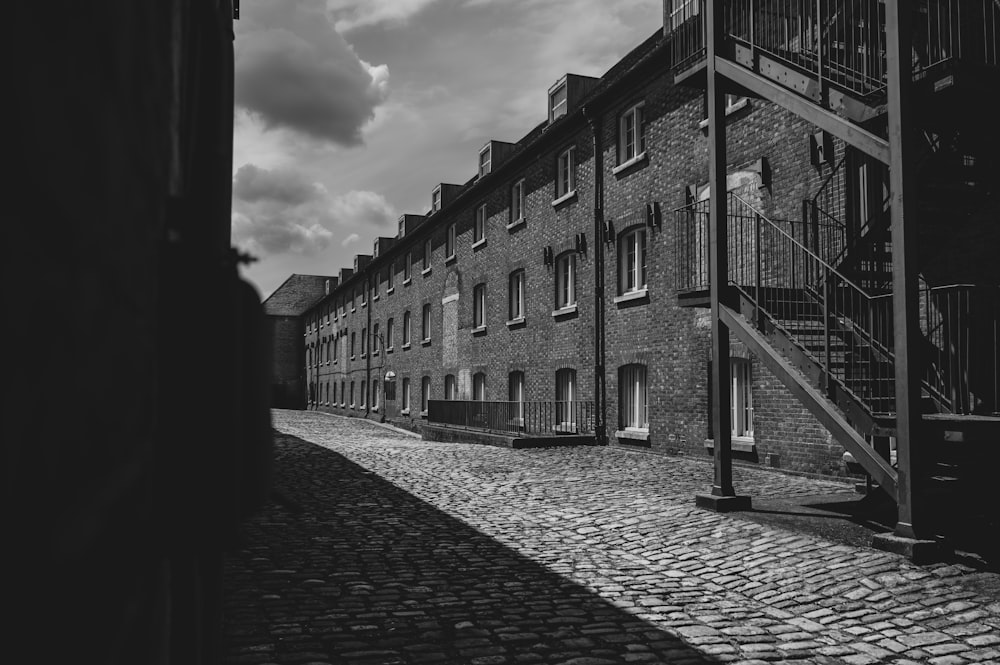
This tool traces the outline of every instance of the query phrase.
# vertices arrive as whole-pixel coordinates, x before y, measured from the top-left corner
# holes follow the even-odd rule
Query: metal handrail
[[[496,432],[518,436],[546,436],[570,434],[590,434],[594,433],[595,417],[594,402],[589,400],[494,401],[478,400],[428,400],[428,422],[473,430]]]

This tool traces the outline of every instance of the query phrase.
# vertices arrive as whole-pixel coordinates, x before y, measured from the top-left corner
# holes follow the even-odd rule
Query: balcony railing
[[[519,436],[548,436],[570,434],[585,435],[594,434],[595,409],[593,401],[580,400],[564,401],[491,401],[465,400],[428,400],[428,422],[473,430],[479,430]]]
[[[727,35],[731,41],[812,74],[815,78],[828,81],[861,96],[880,93],[885,89],[886,69],[885,0],[723,0],[721,15]],[[913,24],[912,64],[915,73],[948,60],[959,59],[990,65],[1000,64],[1000,5],[994,0],[925,0],[921,2],[901,2],[902,10],[912,12]],[[671,19],[672,61],[676,72],[691,67],[705,55],[704,0],[697,0],[696,6]]]

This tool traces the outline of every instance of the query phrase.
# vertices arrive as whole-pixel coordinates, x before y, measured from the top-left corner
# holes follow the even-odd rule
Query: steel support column
[[[749,496],[736,497],[732,481],[732,459],[729,386],[729,329],[721,319],[720,299],[728,284],[727,222],[727,159],[725,113],[725,91],[722,77],[716,72],[716,52],[724,37],[724,26],[721,15],[716,16],[716,2],[706,2],[705,6],[707,61],[707,76],[710,208],[709,222],[711,323],[712,339],[712,412],[714,439],[714,479],[710,495],[696,496],[696,505],[721,511],[750,508]]]
[[[916,184],[912,167],[916,160],[912,146],[914,109],[910,106],[912,19],[909,3],[886,0],[886,26],[888,81],[888,137],[890,149],[890,181],[891,235],[893,250],[893,310],[897,431],[898,488],[898,516],[896,536],[919,540],[928,537],[921,487],[926,476],[926,447],[922,438],[920,399],[921,358],[918,307],[917,259],[918,255],[915,196]]]

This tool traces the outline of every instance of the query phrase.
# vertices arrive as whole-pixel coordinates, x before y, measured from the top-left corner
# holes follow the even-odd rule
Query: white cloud
[[[355,233],[351,233],[346,237],[340,243],[342,247],[346,247],[351,244],[357,242],[360,238],[359,234]]]
[[[267,129],[284,128],[342,146],[353,146],[362,143],[362,127],[373,119],[375,110],[387,97],[389,89],[389,72],[386,65],[374,66],[362,60],[344,38],[333,29],[321,0],[286,2],[271,0],[248,8],[238,26],[236,42],[235,103],[258,118]]]
[[[363,230],[387,226],[396,216],[394,209],[380,194],[369,191],[351,191],[343,195],[332,196],[322,184],[309,181],[302,173],[289,169],[263,169],[247,163],[236,172],[233,183],[232,235],[234,243],[242,249],[256,255],[287,254],[314,255],[329,246],[336,236],[352,228]],[[359,233],[351,232],[346,238],[360,239]]]
[[[374,25],[382,23],[402,23],[438,0],[327,0],[327,7],[334,17],[337,30],[346,31],[357,27]]]

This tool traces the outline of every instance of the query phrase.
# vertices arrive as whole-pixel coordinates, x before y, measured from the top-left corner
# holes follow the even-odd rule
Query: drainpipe
[[[365,289],[366,315],[366,339],[363,343],[367,351],[365,358],[366,365],[365,372],[365,384],[363,388],[363,392],[368,392],[370,388],[371,364],[374,348],[373,350],[372,341],[374,337],[372,333],[372,310],[374,306],[372,291],[370,287],[370,273],[371,269],[370,264],[365,271],[365,277],[363,281],[363,288]],[[371,413],[372,403],[374,395],[369,393],[365,408],[365,417],[368,418]]]
[[[605,366],[606,362],[605,341],[605,307],[604,243],[605,245],[603,200],[604,188],[602,119],[599,113],[594,113],[587,107],[583,107],[583,115],[589,122],[593,136],[594,160],[594,251],[594,358],[595,432],[596,440],[599,445],[606,445],[608,441],[605,417],[606,407],[606,385]]]

